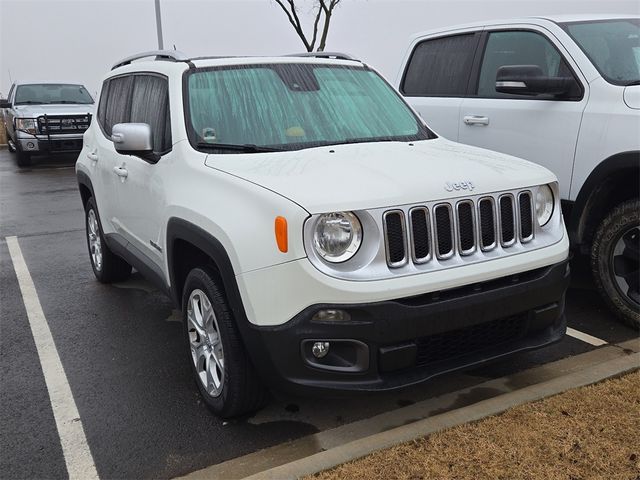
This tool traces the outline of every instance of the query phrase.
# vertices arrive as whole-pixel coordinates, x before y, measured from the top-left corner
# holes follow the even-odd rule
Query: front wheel
[[[5,137],[8,145],[8,149],[10,153],[14,153],[16,152],[16,148],[15,144],[11,138],[7,130],[5,128]]]
[[[233,417],[255,411],[262,407],[267,399],[266,391],[259,380],[242,342],[239,332],[225,297],[213,274],[208,269],[196,268],[191,270],[186,279],[182,302],[184,329],[190,362],[197,386],[208,408],[222,418]]]
[[[594,238],[591,253],[591,264],[595,282],[601,294],[610,307],[623,322],[635,328],[640,328],[640,295],[639,291],[640,275],[640,202],[637,198],[621,204],[608,214],[601,223]]]

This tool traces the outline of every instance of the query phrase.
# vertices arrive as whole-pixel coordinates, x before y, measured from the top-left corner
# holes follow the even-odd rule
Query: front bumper
[[[17,140],[18,148],[22,151],[27,153],[40,154],[64,153],[77,152],[81,151],[83,144],[83,135],[79,134],[43,135],[33,135],[23,134],[18,136]]]
[[[565,335],[564,296],[569,283],[568,260],[554,265],[450,290],[372,303],[346,304],[319,304],[306,308],[285,324],[271,327],[245,326],[243,333],[245,344],[261,377],[272,387],[298,393],[311,393],[318,390],[341,391],[376,391],[394,389],[418,383],[443,373],[479,364],[521,351],[542,347],[561,339]],[[322,322],[311,319],[321,309],[339,309],[350,313],[350,322]],[[315,341],[330,342],[329,354],[319,360],[310,352]]]

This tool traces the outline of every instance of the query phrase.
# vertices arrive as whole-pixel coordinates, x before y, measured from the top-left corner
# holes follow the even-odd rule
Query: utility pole
[[[164,49],[163,45],[162,24],[161,17],[160,0],[155,0],[155,5],[156,23],[157,29],[158,45],[159,51]]]

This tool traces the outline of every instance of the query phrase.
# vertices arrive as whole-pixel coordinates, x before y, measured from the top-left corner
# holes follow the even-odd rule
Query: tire
[[[126,280],[131,275],[132,267],[123,259],[111,251],[105,242],[97,209],[93,198],[91,197],[87,202],[85,208],[85,223],[87,242],[91,264],[95,276],[101,283],[109,283]]]
[[[7,140],[8,147],[8,151],[11,153],[15,153],[16,151],[15,143],[14,143],[9,134],[7,130],[5,128],[5,137]]]
[[[638,291],[640,278],[639,263],[640,231],[640,200],[634,199],[621,204],[606,216],[597,229],[591,249],[591,266],[596,285],[608,306],[613,310],[621,321],[634,328],[640,329],[640,296]]]
[[[31,166],[31,154],[21,151],[20,149],[16,149],[16,155],[17,165],[20,167],[26,167]]]
[[[189,361],[197,387],[208,408],[219,417],[225,418],[234,417],[256,411],[265,405],[267,398],[267,392],[260,381],[244,347],[236,324],[221,287],[216,280],[216,276],[207,268],[196,268],[191,270],[186,278],[182,302],[184,333]]]

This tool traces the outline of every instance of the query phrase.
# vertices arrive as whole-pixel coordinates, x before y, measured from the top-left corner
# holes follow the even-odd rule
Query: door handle
[[[489,125],[489,117],[484,116],[472,115],[468,115],[470,116],[465,116],[464,115],[463,120],[466,125],[479,125],[484,126]]]
[[[87,155],[87,158],[94,162],[97,162],[98,160],[98,156],[96,151],[92,151],[94,152],[87,152],[86,157]]]
[[[113,168],[114,173],[120,177],[125,178],[127,178],[128,174],[128,172],[126,168],[117,166]]]

